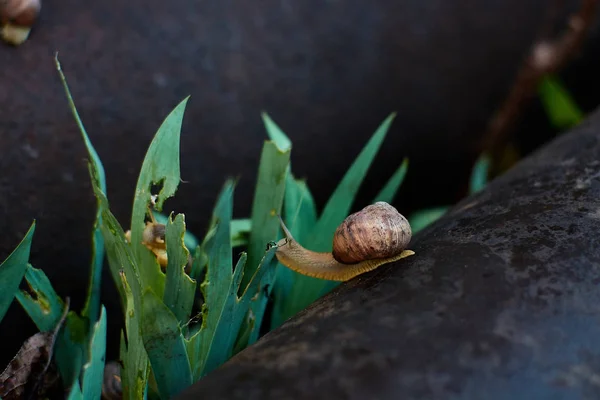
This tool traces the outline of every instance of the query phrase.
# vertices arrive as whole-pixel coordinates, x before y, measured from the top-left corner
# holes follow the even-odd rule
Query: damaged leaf
[[[165,278],[155,257],[142,243],[142,236],[145,225],[145,221],[153,195],[157,195],[153,208],[158,212],[162,211],[163,203],[175,194],[180,180],[180,133],[185,109],[189,96],[176,106],[164,120],[155,135],[146,153],[140,172],[136,187],[131,220],[131,246],[140,271],[141,285],[144,289],[150,287],[161,299],[164,294],[164,288]],[[158,193],[151,193],[152,186],[160,184],[161,188]]]
[[[0,397],[5,400],[30,399],[37,399],[46,397],[50,391],[56,390],[56,385],[60,383],[60,378],[53,361],[53,353],[57,335],[67,315],[69,303],[68,298],[66,306],[61,318],[53,331],[39,332],[26,340],[18,352],[0,376]]]
[[[100,228],[102,222],[101,213],[101,203],[97,198],[97,209],[93,229],[91,252],[92,256],[90,275],[90,279],[86,301],[82,315],[89,318],[90,329],[96,323],[100,309],[100,289],[104,256],[105,253],[103,237]],[[103,193],[107,193],[106,186],[106,181],[104,168],[99,156],[92,144],[76,108],[69,88],[58,59],[58,55],[55,55],[55,63],[73,116],[81,133],[84,143],[95,169],[99,188]]]

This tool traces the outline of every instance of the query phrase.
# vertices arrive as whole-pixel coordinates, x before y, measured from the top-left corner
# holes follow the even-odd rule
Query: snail
[[[142,244],[155,255],[159,264],[163,270],[168,266],[168,259],[165,239],[166,227],[165,225],[157,222],[152,214],[150,212],[151,221],[147,221],[144,229],[142,233]],[[188,275],[191,271],[192,261],[191,252],[188,255],[188,261],[185,267],[185,271]],[[125,233],[125,237],[128,242],[131,242],[131,231],[129,230]]]
[[[120,376],[120,365],[117,361],[112,361],[105,364],[104,374],[102,386],[101,395],[102,400],[118,400],[122,399],[122,384]]]
[[[334,234],[332,252],[314,252],[303,247],[295,241],[290,232],[280,218],[280,223],[285,237],[274,244],[276,248],[275,254],[280,263],[286,267],[301,274],[321,279],[336,281],[347,281],[363,273],[374,270],[380,266],[416,254],[411,250],[406,250],[413,234],[408,220],[392,206],[385,202],[380,201],[368,206],[349,216],[339,225]]]
[[[2,25],[1,34],[4,40],[14,45],[20,45],[28,38],[31,28],[37,19],[41,8],[41,0],[0,0],[0,25]]]

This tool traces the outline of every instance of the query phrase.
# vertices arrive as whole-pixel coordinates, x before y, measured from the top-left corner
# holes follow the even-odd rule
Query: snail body
[[[346,281],[366,272],[373,270],[380,266],[415,254],[412,250],[406,250],[413,234],[408,220],[403,216],[392,206],[384,202],[377,202],[347,217],[337,229],[334,235],[332,252],[315,252],[305,248],[296,242],[283,222],[281,224],[285,237],[276,243],[277,250],[275,254],[280,263],[292,270],[301,274],[321,279],[336,281]]]

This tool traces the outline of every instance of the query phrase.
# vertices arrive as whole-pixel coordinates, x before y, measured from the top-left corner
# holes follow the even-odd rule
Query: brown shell
[[[334,235],[332,254],[337,261],[346,264],[353,264],[365,260],[393,257],[407,248],[412,236],[412,231],[408,220],[392,206],[384,202],[377,202],[347,217],[337,229]]]
[[[120,376],[120,364],[114,361],[106,363],[104,371],[104,376],[102,388],[102,394],[101,396],[102,400],[118,400],[122,399],[122,388]]]
[[[2,24],[10,22],[16,25],[28,27],[32,26],[35,21],[36,20],[41,8],[41,0],[0,0],[0,21]]]

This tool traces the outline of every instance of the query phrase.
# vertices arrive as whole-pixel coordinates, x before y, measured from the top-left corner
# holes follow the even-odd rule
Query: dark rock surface
[[[203,3],[184,1],[81,1],[44,2],[40,19],[27,43],[17,49],[0,45],[0,228],[0,258],[5,258],[23,236],[34,217],[38,221],[32,249],[32,264],[45,270],[60,296],[71,296],[73,308],[80,310],[88,277],[89,249],[94,203],[85,164],[86,152],[68,108],[52,59],[57,50],[81,115],[106,168],[109,199],[116,217],[127,226],[138,169],[151,138],[165,116],[184,96],[191,95],[182,136],[182,183],[176,199],[167,203],[167,209],[185,213],[189,230],[202,236],[217,194],[227,176],[240,176],[235,205],[236,216],[248,216],[261,142],[266,137],[258,113],[266,109],[294,141],[293,163],[296,175],[307,178],[318,205],[322,204],[375,128],[394,109],[398,116],[357,203],[361,206],[372,197],[405,155],[411,157],[411,168],[397,206],[407,213],[416,207],[452,202],[461,196],[479,138],[491,113],[502,99],[545,14],[547,1],[487,1],[457,0],[436,2],[375,0],[238,3],[225,2]],[[18,305],[14,303],[2,324],[1,366],[16,353],[23,339],[36,331]],[[115,292],[107,273],[102,295],[109,312],[109,358],[114,357],[118,338],[115,330],[120,320]]]
[[[349,281],[265,337],[180,395],[178,399],[423,399],[598,399],[600,395],[600,111],[572,132],[564,135],[489,185],[484,191],[459,203],[451,213],[418,235],[410,246],[417,255]]]

